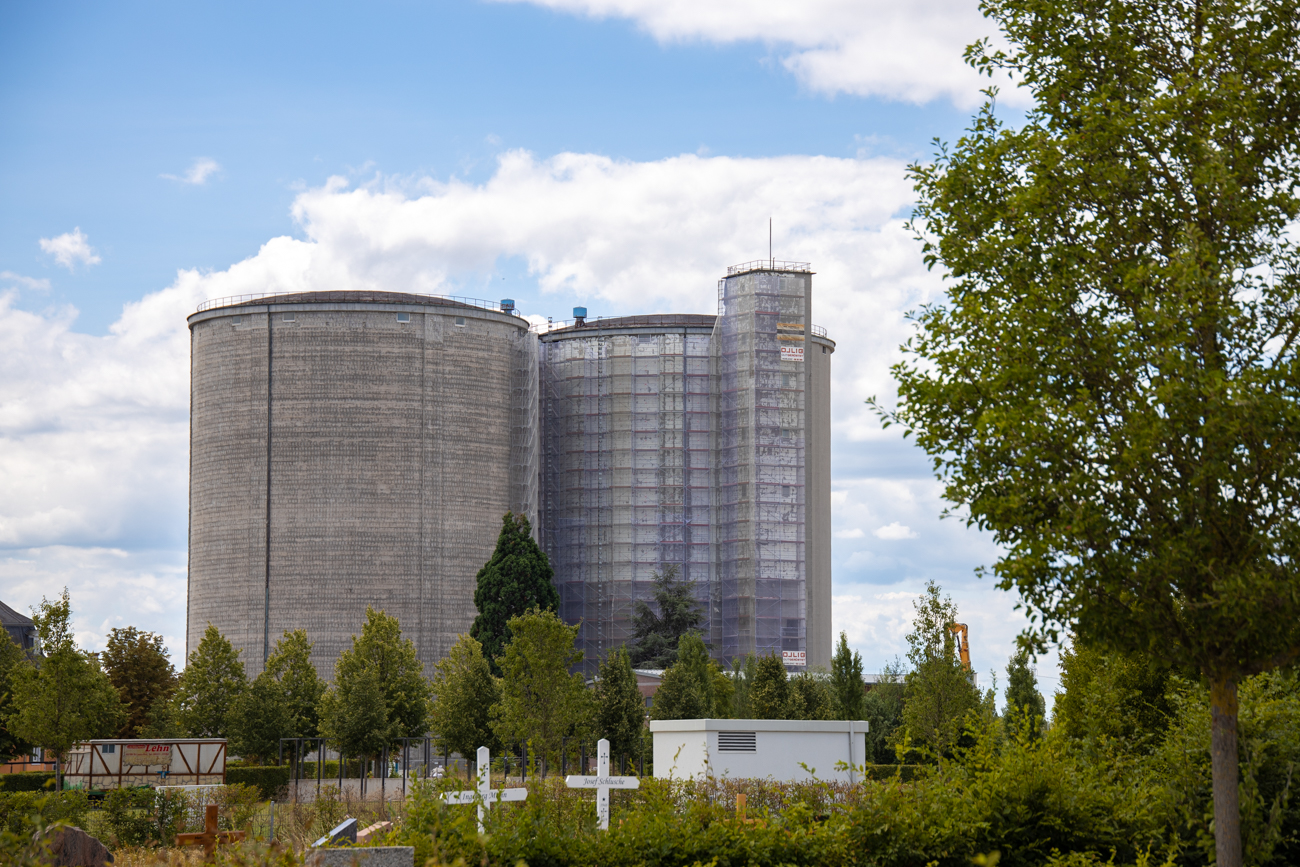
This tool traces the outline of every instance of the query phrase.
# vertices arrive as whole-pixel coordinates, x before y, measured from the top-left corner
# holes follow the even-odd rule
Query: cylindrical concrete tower
[[[599,320],[549,332],[541,337],[542,460],[541,539],[556,571],[564,620],[582,624],[578,642],[590,670],[611,649],[631,639],[635,602],[652,600],[652,573],[676,566],[679,576],[693,583],[707,619],[710,610],[712,481],[711,337],[714,315],[648,315]]]
[[[208,302],[189,318],[192,340],[190,527],[187,644],[192,651],[211,622],[240,650],[250,677],[261,671],[265,655],[286,629],[305,628],[314,644],[313,661],[323,676],[331,679],[336,658],[360,629],[368,604],[396,616],[428,669],[473,622],[475,575],[492,553],[503,513],[511,509],[537,519],[537,341],[511,306],[393,292],[303,292]]]

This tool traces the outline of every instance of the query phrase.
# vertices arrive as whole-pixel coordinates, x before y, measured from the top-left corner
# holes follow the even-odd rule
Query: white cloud
[[[662,42],[701,40],[724,44],[747,41],[770,45],[780,53],[780,63],[810,90],[831,94],[844,93],[921,103],[944,97],[967,109],[979,100],[979,90],[989,83],[962,62],[963,49],[980,38],[999,36],[996,24],[980,15],[977,0],[915,0],[901,3],[881,0],[709,0],[503,0],[507,2],[531,2],[554,10],[600,18],[628,18]]]
[[[859,528],[854,528],[852,529],[837,531],[833,534],[835,538],[846,539],[855,539],[862,538],[864,535],[863,531]]]
[[[6,282],[12,284],[16,284],[25,288],[46,291],[50,289],[51,285],[49,280],[44,278],[33,278],[10,271],[0,271],[0,282]]]
[[[73,232],[60,235],[53,238],[40,238],[39,242],[41,249],[54,257],[57,263],[72,270],[78,262],[88,266],[101,262],[101,258],[89,244],[87,236],[76,226]]]
[[[880,527],[873,531],[873,535],[880,539],[887,540],[900,540],[916,538],[917,534],[907,526],[896,521]]]
[[[221,169],[220,165],[215,160],[205,157],[199,157],[183,175],[162,174],[160,177],[192,185],[206,185],[207,179]]]

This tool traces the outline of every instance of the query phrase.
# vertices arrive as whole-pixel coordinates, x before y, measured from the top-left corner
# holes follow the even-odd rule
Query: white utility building
[[[696,779],[710,776],[797,781],[858,782],[862,778],[856,768],[866,762],[866,743],[867,721],[740,720],[734,719],[688,719],[651,721],[655,777],[659,778]]]

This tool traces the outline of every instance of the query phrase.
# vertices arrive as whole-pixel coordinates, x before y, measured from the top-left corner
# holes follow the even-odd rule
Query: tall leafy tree
[[[865,706],[865,693],[863,675],[863,664],[860,654],[849,649],[846,634],[842,631],[832,660],[830,688],[833,695],[835,719],[844,720],[864,720]]]
[[[128,627],[111,629],[103,654],[99,658],[110,680],[119,693],[126,711],[126,716],[116,736],[124,738],[137,738],[137,730],[149,723],[151,711],[156,701],[169,699],[175,689],[177,676],[161,635]]]
[[[666,670],[652,702],[651,717],[658,720],[713,718],[716,705],[715,670],[703,641],[697,633],[687,633],[680,637],[676,655],[677,661]]]
[[[583,652],[573,649],[578,627],[567,626],[552,610],[535,610],[509,620],[509,628],[512,638],[500,662],[503,673],[500,702],[493,711],[493,728],[504,745],[532,744],[532,749],[554,760],[559,757],[564,737],[585,735],[590,726],[593,711],[583,675],[569,672],[582,661]]]
[[[1140,656],[1104,650],[1094,645],[1086,645],[1077,640],[1061,651],[1061,690],[1054,696],[1053,727],[1065,737],[1101,748],[1101,752],[1146,753],[1158,746],[1175,715],[1174,690],[1168,669]]]
[[[642,739],[646,714],[645,702],[638,688],[629,655],[623,646],[614,649],[600,665],[595,692],[596,714],[596,735],[609,739],[613,755],[628,756],[636,755]]]
[[[948,626],[957,620],[957,610],[950,597],[942,597],[940,588],[932,581],[927,583],[925,593],[914,601],[913,630],[908,634],[910,670],[905,677],[903,720],[913,740],[939,754],[947,754],[956,746],[964,728],[967,714],[980,708],[982,697],[957,657],[954,637]]]
[[[32,745],[16,736],[10,727],[9,718],[14,711],[13,694],[13,683],[17,668],[27,663],[27,657],[23,650],[6,631],[0,634],[0,761],[5,761],[29,751]]]
[[[386,746],[392,746],[398,738],[423,736],[428,732],[431,690],[412,640],[403,637],[397,618],[368,606],[360,636],[353,635],[351,647],[340,654],[335,667],[335,683],[322,698],[320,727],[324,735],[353,755],[375,756]]]
[[[1009,733],[1013,735],[1025,735],[1032,738],[1039,737],[1046,712],[1045,699],[1038,690],[1036,676],[1029,664],[1028,651],[1021,649],[1009,659],[1007,668],[1008,684],[1005,695],[1006,703],[1005,717]]]
[[[705,618],[699,602],[694,598],[694,585],[680,578],[679,567],[671,564],[661,572],[656,572],[652,575],[654,606],[638,599],[635,606],[634,631],[630,653],[633,664],[642,667],[666,669],[676,662],[680,638],[689,633],[698,632]]]
[[[759,657],[756,664],[754,678],[749,697],[750,711],[753,719],[787,719],[790,709],[791,698],[788,678],[782,659],[773,653]]]
[[[919,200],[913,223],[925,240],[925,261],[951,277],[946,301],[922,308],[905,360],[896,367],[900,401],[896,417],[933,458],[949,499],[1005,551],[993,569],[1003,588],[1017,589],[1035,619],[1034,638],[1046,643],[1068,625],[1082,640],[1153,657],[1197,673],[1210,684],[1217,864],[1240,866],[1236,684],[1245,676],[1293,662],[1300,654],[1300,411],[1300,257],[1288,229],[1300,213],[1300,4],[1295,0],[1135,3],[1112,0],[986,0],[982,6],[1004,31],[1006,50],[975,46],[969,57],[980,68],[1011,71],[1031,95],[1033,108],[1011,127],[998,120],[991,98],[957,146],[912,169]]]
[[[8,719],[8,727],[15,737],[45,749],[55,755],[60,789],[63,760],[74,744],[87,739],[111,736],[118,728],[125,714],[119,694],[100,667],[97,656],[80,650],[76,645],[70,621],[71,615],[69,596],[66,587],[56,600],[44,599],[32,617],[40,643],[41,656],[16,666],[12,671],[13,709]]]
[[[469,634],[479,642],[494,674],[501,675],[499,660],[511,639],[509,624],[511,620],[533,609],[556,611],[559,606],[559,596],[554,584],[554,572],[546,555],[531,537],[531,524],[525,515],[507,512],[504,517],[496,547],[491,557],[478,573],[474,599],[478,612]]]
[[[179,677],[175,694],[176,718],[182,729],[191,737],[228,737],[231,717],[237,701],[248,685],[246,673],[238,651],[212,624],[208,624],[201,642],[190,655],[186,667]]]
[[[292,631],[286,630],[271,652],[266,662],[265,671],[277,681],[284,694],[291,721],[289,737],[314,737],[318,734],[320,706],[326,687],[311,661],[312,645],[304,628]]]
[[[493,676],[478,641],[467,634],[460,636],[447,655],[436,664],[432,685],[433,694],[430,723],[439,748],[466,757],[474,756],[478,747],[487,746],[495,752],[498,748],[499,742],[491,726],[491,710],[500,700],[500,685]]]

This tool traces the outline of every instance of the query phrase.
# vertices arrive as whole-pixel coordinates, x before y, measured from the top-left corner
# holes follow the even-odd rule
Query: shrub
[[[258,787],[239,783],[228,784],[217,789],[215,798],[224,825],[230,829],[247,829],[251,824],[259,808],[262,794]]]
[[[44,771],[34,771],[0,775],[0,792],[14,792],[41,791],[53,787],[55,776],[54,772]]]
[[[32,817],[40,817],[46,825],[60,821],[84,828],[90,802],[85,793],[78,791],[67,791],[59,793],[24,792],[0,793],[0,829],[6,829],[13,833],[21,833],[29,827]]]
[[[255,787],[259,792],[263,800],[273,799],[289,784],[291,768],[287,765],[280,766],[248,766],[233,768],[227,768],[226,781],[228,785],[243,785]]]

